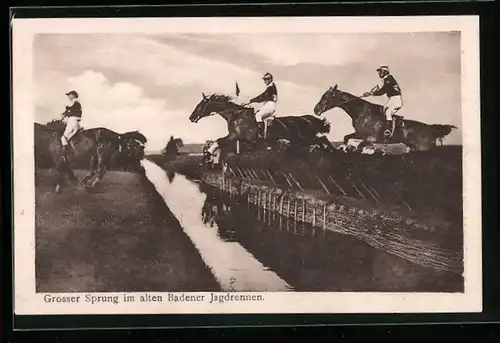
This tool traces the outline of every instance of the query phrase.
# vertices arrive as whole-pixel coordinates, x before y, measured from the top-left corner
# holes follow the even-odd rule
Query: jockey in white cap
[[[389,66],[384,65],[377,68],[378,75],[382,80],[382,84],[376,86],[369,92],[364,93],[363,96],[380,96],[385,94],[388,98],[386,103],[384,106],[384,111],[386,118],[386,129],[383,135],[389,136],[391,132],[393,116],[403,107],[402,95],[401,90],[399,85],[395,79],[390,73]]]
[[[262,107],[256,112],[256,118],[257,122],[264,121],[264,138],[267,138],[267,133],[268,127],[271,123],[274,118],[278,96],[277,91],[276,85],[274,84],[273,77],[270,73],[266,73],[263,77],[264,82],[266,86],[266,90],[262,93],[254,98],[250,99],[250,103],[263,103]]]
[[[78,93],[75,91],[71,91],[66,94],[70,102],[70,104],[66,106],[66,111],[62,114],[65,118],[66,122],[66,127],[64,132],[61,138],[61,142],[65,150],[67,146],[72,137],[80,130],[80,122],[82,115],[82,107],[78,99]]]

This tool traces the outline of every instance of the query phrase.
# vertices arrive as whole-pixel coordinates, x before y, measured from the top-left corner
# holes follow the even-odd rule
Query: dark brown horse
[[[122,151],[115,151],[114,156],[115,161],[120,167],[121,165],[123,171],[142,171],[142,167],[140,163],[145,155],[144,151],[147,140],[142,134],[137,131],[133,131],[122,134],[121,136],[124,143],[122,146],[123,147]]]
[[[218,145],[222,150],[230,143],[236,144],[236,141],[255,145],[262,142],[261,135],[262,130],[256,120],[253,108],[245,105],[241,105],[234,103],[228,95],[215,94],[208,96],[202,93],[202,100],[197,105],[189,118],[191,122],[196,123],[202,118],[212,115],[218,114],[226,120],[228,129],[228,135],[217,140]],[[281,139],[289,140],[292,146],[310,146],[316,144],[327,150],[332,150],[331,143],[321,134],[327,134],[330,130],[330,125],[326,119],[321,119],[312,115],[305,115],[301,116],[293,116],[279,117],[275,118],[269,128],[268,136],[265,141],[269,144],[274,143]]]
[[[45,125],[35,124],[35,133],[36,151],[47,152],[56,171],[56,180],[55,191],[59,192],[66,176],[71,182],[75,183],[79,181],[74,174],[71,166],[75,160],[86,160],[90,161],[90,173],[81,182],[87,189],[92,188],[102,179],[110,163],[112,155],[116,151],[121,152],[126,148],[126,144],[132,140],[137,140],[145,143],[147,140],[141,133],[133,131],[124,134],[120,134],[105,128],[97,128],[82,130],[75,134],[70,142],[70,147],[69,151],[65,152],[61,142],[62,130],[63,126],[58,121],[54,121]]]
[[[314,113],[320,115],[329,110],[336,107],[343,109],[351,118],[355,132],[344,137],[344,144],[350,139],[360,139],[368,143],[386,143],[391,142],[403,143],[409,146],[412,150],[421,151],[428,150],[436,147],[437,140],[441,139],[451,133],[452,129],[457,128],[453,125],[427,124],[417,121],[402,119],[399,120],[400,124],[396,126],[392,138],[388,141],[384,136],[385,117],[383,111],[383,106],[371,103],[365,100],[338,89],[337,84],[326,91],[314,108]]]

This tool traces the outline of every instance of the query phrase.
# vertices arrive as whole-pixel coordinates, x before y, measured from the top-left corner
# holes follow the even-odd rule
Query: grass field
[[[195,248],[150,182],[141,175],[127,172],[108,172],[92,193],[88,193],[79,186],[66,187],[60,195],[54,195],[50,170],[36,169],[36,292],[145,291],[218,291],[219,287]],[[81,178],[86,172],[76,171],[77,177]]]

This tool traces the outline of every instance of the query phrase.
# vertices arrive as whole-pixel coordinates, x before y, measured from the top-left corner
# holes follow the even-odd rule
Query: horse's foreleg
[[[64,164],[63,165],[64,170],[70,181],[71,182],[75,184],[76,183],[78,183],[78,180],[73,171],[73,170],[67,160],[66,160]]]
[[[65,159],[61,157],[61,159],[60,160],[56,162],[56,176],[55,189],[55,193],[59,193],[61,190],[62,185],[64,181],[64,168],[63,164],[65,163]]]
[[[356,139],[357,137],[357,133],[355,132],[350,134],[349,134],[345,136],[344,137],[344,144],[347,144],[350,139]]]
[[[317,136],[315,140],[323,149],[329,152],[331,152],[335,150],[332,144],[328,139],[326,136]]]

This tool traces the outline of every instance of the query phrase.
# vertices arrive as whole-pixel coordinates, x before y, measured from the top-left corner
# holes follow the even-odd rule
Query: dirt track
[[[151,184],[142,175],[123,172],[109,172],[91,195],[78,186],[66,187],[60,195],[54,195],[49,171],[38,169],[36,175],[36,292],[82,292],[99,291],[103,292],[132,291],[219,291],[219,286],[194,247]],[[77,177],[82,177],[82,172],[77,172]]]

